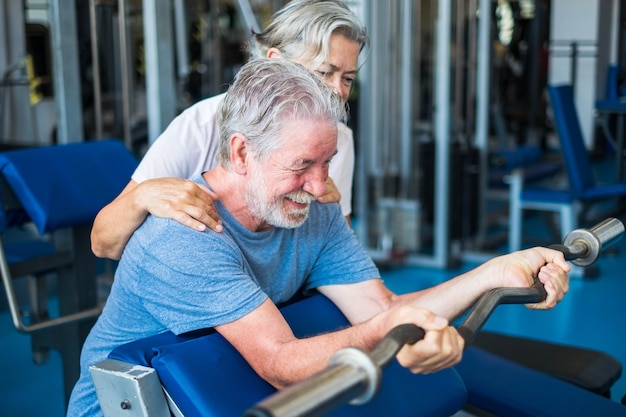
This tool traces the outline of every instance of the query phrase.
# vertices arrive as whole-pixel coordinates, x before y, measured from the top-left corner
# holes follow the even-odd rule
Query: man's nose
[[[304,185],[303,190],[313,195],[317,198],[325,194],[326,190],[326,180],[328,177],[328,168],[321,168],[313,170],[309,174]]]

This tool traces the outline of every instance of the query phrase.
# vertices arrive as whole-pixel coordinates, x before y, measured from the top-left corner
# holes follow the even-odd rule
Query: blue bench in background
[[[110,139],[59,145],[15,149],[0,153],[0,181],[2,185],[0,219],[0,272],[14,326],[19,331],[30,334],[35,363],[45,362],[51,348],[59,351],[63,360],[64,387],[67,400],[79,373],[79,357],[84,339],[100,311],[97,296],[97,280],[96,259],[91,250],[89,235],[93,221],[100,209],[114,199],[127,184],[137,164],[137,159],[119,140]],[[28,282],[28,296],[19,297],[13,281],[24,277]],[[47,277],[55,278],[54,285],[48,283]],[[29,310],[25,316],[23,309]]]

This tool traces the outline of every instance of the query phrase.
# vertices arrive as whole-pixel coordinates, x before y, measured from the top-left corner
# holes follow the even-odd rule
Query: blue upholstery
[[[31,239],[33,240],[26,240],[14,242],[4,245],[6,259],[9,265],[20,262],[26,261],[36,256],[52,255],[56,250],[53,243],[45,240]]]
[[[0,172],[20,201],[29,217],[36,226],[40,234],[61,228],[92,221],[100,209],[113,200],[126,185],[138,162],[119,140],[100,140],[93,141],[15,150],[0,153]],[[87,148],[94,148],[98,152],[89,152]],[[107,172],[115,172],[115,175],[106,175]],[[10,219],[5,219],[5,228]]]
[[[543,201],[557,203],[571,204],[574,200],[570,192],[566,190],[555,189],[545,186],[533,186],[522,191],[521,198],[525,201]]]
[[[455,367],[465,382],[468,392],[468,402],[473,405],[494,415],[512,417],[553,417],[626,416],[626,407],[606,398],[552,377],[506,360],[475,347],[465,349],[463,361]]]
[[[169,332],[122,346],[110,353],[109,358],[141,364],[145,361],[155,368],[163,385],[185,416],[219,417],[240,416],[250,407],[275,392],[271,386],[258,377],[236,350],[218,333],[209,333],[199,337],[175,336]],[[406,417],[427,416],[450,416],[462,408],[466,401],[466,391],[463,383],[455,371],[450,369],[431,375],[414,375],[394,361],[383,372],[381,390],[373,400],[362,406],[341,406],[332,416]],[[323,296],[318,295],[289,305],[281,310],[297,336],[303,337],[337,329],[348,325],[347,321],[335,306]]]
[[[549,86],[548,88],[558,134],[561,141],[561,148],[566,166],[570,185],[570,191],[573,197],[581,199],[612,197],[618,193],[626,194],[626,184],[614,184],[607,187],[596,185],[593,171],[589,159],[575,105],[572,87],[568,85],[560,85],[558,86]]]
[[[512,149],[503,149],[493,152],[490,156],[490,167],[488,183],[489,187],[494,189],[503,188],[509,188],[509,184],[507,184],[507,177],[517,170],[521,170],[521,174],[525,183],[535,183],[554,176],[562,171],[562,164],[558,161],[546,161],[544,154],[539,146],[520,146]]]
[[[559,138],[564,161],[568,178],[568,186],[561,188],[537,187],[526,187],[518,184],[515,192],[519,194],[519,199],[511,207],[510,226],[511,234],[510,251],[520,249],[521,245],[522,216],[521,210],[528,209],[554,211],[559,213],[561,217],[561,231],[563,235],[577,227],[581,208],[594,202],[612,198],[626,196],[626,183],[598,184],[595,179],[582,133],[576,109],[571,85],[549,85],[548,90],[556,128]],[[577,267],[572,273],[577,274],[583,273]]]
[[[0,213],[0,274],[14,326],[17,330],[30,334],[33,353],[47,353],[51,349],[58,350],[63,361],[63,377],[66,401],[80,373],[79,360],[80,349],[89,330],[89,324],[102,312],[98,301],[96,259],[90,249],[89,236],[91,225],[99,210],[115,198],[127,184],[137,164],[136,157],[118,140],[109,139],[60,145],[23,148],[0,153],[0,178],[2,203]],[[23,315],[26,295],[19,297],[13,281],[21,277],[37,278],[27,294],[30,307],[28,316]],[[51,314],[49,307],[50,301],[43,281],[50,273],[54,273],[56,312]],[[49,331],[60,326],[63,331]]]
[[[621,174],[622,154],[619,150],[623,148],[624,138],[624,120],[626,113],[626,90],[619,86],[619,77],[621,69],[618,65],[609,65],[607,71],[605,94],[604,98],[595,102],[596,116],[596,123],[600,126],[609,145],[614,149],[618,166],[618,178],[621,178]],[[617,118],[617,129],[613,133],[610,121],[615,115]]]
[[[575,104],[571,85],[563,85],[555,86],[551,85],[548,88],[556,126],[559,137],[570,184],[570,191],[574,199],[587,200],[595,200],[626,195],[626,183],[604,184],[597,184],[592,169],[582,133]]]
[[[602,112],[617,113],[621,113],[626,112],[626,102],[621,99],[617,100],[600,100],[596,101],[595,106],[596,110]]]
[[[522,366],[476,347],[470,346],[465,350],[463,360],[454,368],[430,375],[412,375],[394,361],[383,372],[381,391],[373,400],[363,406],[343,406],[330,416],[378,417],[411,416],[450,416],[467,404],[484,412],[508,417],[615,416],[626,416],[626,408],[606,398],[568,383]],[[210,330],[203,330],[196,333],[177,336],[168,332],[120,346],[110,354],[109,358],[155,368],[163,385],[186,417],[241,416],[245,410],[273,393],[274,389],[258,377],[231,345],[218,334]],[[304,337],[346,326],[346,320],[331,302],[319,295],[298,302],[281,310],[297,336]]]

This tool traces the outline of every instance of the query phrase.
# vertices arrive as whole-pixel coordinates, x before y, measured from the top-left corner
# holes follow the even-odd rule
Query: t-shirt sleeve
[[[148,264],[151,270],[146,271],[152,282],[141,290],[145,295],[144,306],[149,313],[174,333],[178,334],[201,328],[207,328],[231,322],[246,315],[258,307],[267,297],[248,272],[241,252],[225,233],[218,234],[211,231],[190,233],[181,225],[171,220],[161,220],[169,222],[168,227],[162,228],[159,235],[152,237],[146,248],[152,258]]]
[[[216,120],[217,108],[223,96],[216,96],[198,103],[186,110],[175,118],[149,148],[131,177],[135,182],[139,183],[148,179],[165,177],[188,178],[212,168],[215,164],[215,159],[219,145],[219,135]]]
[[[328,205],[320,204],[321,211],[326,215],[314,216],[321,221],[314,227],[325,237],[323,246],[305,286],[307,290],[313,289],[320,286],[326,285],[356,283],[380,277],[380,273],[373,261],[359,242],[355,234],[343,217],[338,207],[323,207]]]

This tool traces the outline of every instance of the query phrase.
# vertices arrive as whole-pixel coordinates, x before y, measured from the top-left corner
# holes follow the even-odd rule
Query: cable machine
[[[549,16],[549,6],[532,0],[441,0],[403,1],[395,0],[382,5],[372,1],[366,2],[366,23],[371,35],[371,52],[360,74],[359,97],[360,122],[357,138],[358,161],[356,199],[357,233],[379,263],[400,263],[441,267],[455,266],[462,260],[484,259],[494,254],[497,237],[487,236],[494,218],[502,213],[492,213],[491,202],[487,203],[490,181],[489,155],[494,151],[516,144],[538,144],[545,134],[543,88],[546,78],[544,41],[548,33],[543,24]],[[510,45],[494,54],[495,47],[508,35]],[[506,69],[519,71],[503,85]]]
[[[371,34],[371,53],[361,73],[359,108],[361,112],[358,138],[357,215],[364,219],[358,223],[357,233],[379,262],[401,262],[439,267],[450,267],[459,256],[457,242],[464,238],[465,230],[476,226],[465,222],[476,218],[469,213],[468,201],[462,201],[464,190],[471,201],[477,198],[478,153],[474,152],[472,162],[467,158],[473,143],[472,137],[485,132],[472,133],[472,126],[479,125],[485,111],[479,104],[473,104],[476,97],[474,86],[481,83],[480,64],[476,64],[478,53],[488,53],[489,42],[486,47],[467,35],[477,33],[476,2],[446,0],[410,2],[397,0],[385,3],[367,2],[366,24]],[[488,1],[479,4],[488,17],[491,5]]]

